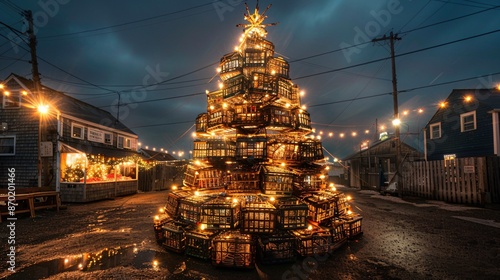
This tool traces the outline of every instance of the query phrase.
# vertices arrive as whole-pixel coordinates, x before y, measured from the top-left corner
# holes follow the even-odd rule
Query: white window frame
[[[460,122],[461,132],[465,132],[472,131],[477,129],[477,122],[476,115],[476,111],[474,111],[470,112],[464,113],[460,115]],[[475,126],[471,129],[465,130],[465,124],[464,119],[469,116],[473,116],[473,126]]]
[[[113,133],[108,132],[104,132],[104,144],[111,145],[113,145]],[[108,142],[106,142],[106,136],[109,135],[109,137],[110,141]]]
[[[9,95],[2,94],[3,96],[2,108],[7,109],[16,109],[21,108],[21,94],[20,92],[16,90],[17,91],[9,91]],[[17,96],[17,106],[6,106],[7,100],[11,100],[16,98]]]
[[[124,148],[129,149],[131,148],[131,139],[129,138],[125,138],[124,143]]]
[[[13,149],[12,153],[5,153],[0,151],[0,156],[10,156],[15,155],[16,147],[16,136],[14,135],[1,135],[0,138],[0,142],[4,142],[1,140],[6,139],[13,139]]]
[[[441,125],[440,121],[439,123],[435,123],[430,125],[429,127],[430,131],[430,139],[436,139],[441,138],[442,134]],[[439,135],[436,137],[435,138],[433,132],[433,128],[434,128],[437,127],[438,129]]]
[[[85,136],[85,126],[84,126],[76,123],[72,123],[71,126],[71,136],[72,138],[81,139],[83,140]],[[76,127],[81,129],[81,135],[80,137],[74,136],[74,128]]]

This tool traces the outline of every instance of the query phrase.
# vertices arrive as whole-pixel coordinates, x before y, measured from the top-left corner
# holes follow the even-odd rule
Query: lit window
[[[441,138],[441,123],[430,124],[430,139],[436,139]]]
[[[16,140],[16,136],[0,136],[0,156],[4,156],[15,155],[15,148]]]
[[[461,131],[461,132],[465,132],[475,130],[476,128],[476,112],[474,111],[472,112],[465,113],[460,115]]]
[[[71,137],[74,138],[80,139],[84,139],[84,126],[73,123],[71,127]]]
[[[124,146],[124,137],[122,136],[118,136],[117,141],[117,148],[123,148]]]

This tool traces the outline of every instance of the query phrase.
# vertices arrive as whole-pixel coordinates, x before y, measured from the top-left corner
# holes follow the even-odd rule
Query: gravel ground
[[[293,263],[274,265],[257,265],[255,269],[247,270],[214,269],[210,263],[166,251],[156,243],[152,221],[160,206],[164,205],[167,192],[139,193],[135,195],[85,204],[71,204],[58,212],[50,210],[37,212],[37,218],[22,217],[16,223],[16,274],[10,274],[6,261],[8,232],[5,221],[0,232],[3,250],[1,278],[10,279],[237,279],[440,279],[500,279],[500,211],[418,200],[384,197],[374,192],[346,189],[355,199],[353,203],[354,210],[362,214],[364,234],[326,257],[306,258]]]

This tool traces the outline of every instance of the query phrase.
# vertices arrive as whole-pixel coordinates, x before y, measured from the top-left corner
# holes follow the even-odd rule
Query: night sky
[[[300,86],[306,93],[302,100],[310,113],[317,136],[322,133],[323,146],[334,156],[342,158],[358,150],[362,141],[374,138],[376,120],[392,134],[393,108],[390,51],[388,42],[371,43],[371,39],[394,33],[400,37],[395,46],[399,99],[399,106],[403,123],[401,131],[406,142],[422,149],[417,140],[421,130],[437,109],[437,105],[455,88],[493,88],[500,80],[500,34],[500,7],[494,0],[399,0],[315,0],[259,1],[261,12],[271,3],[266,23],[280,22],[268,28],[267,39],[275,44],[277,54],[290,62],[292,81]],[[217,90],[217,63],[224,54],[232,52],[243,30],[235,25],[243,22],[244,1],[231,0],[177,1],[84,1],[68,0],[12,1],[0,0],[0,22],[21,31],[27,30],[17,7],[34,12],[38,43],[39,68],[43,84],[116,114],[119,94],[121,96],[120,120],[138,134],[143,147],[187,152],[192,149],[194,123],[197,115],[206,111],[206,90]],[[28,47],[24,42],[13,44],[20,39],[2,24],[0,30],[0,80],[12,73],[31,78]],[[249,9],[253,12],[257,1],[248,0]]]

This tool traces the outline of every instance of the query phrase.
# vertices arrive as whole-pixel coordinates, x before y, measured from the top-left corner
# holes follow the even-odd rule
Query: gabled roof
[[[44,94],[57,109],[63,114],[75,117],[87,121],[123,131],[124,132],[136,135],[136,134],[107,111],[67,95],[63,93],[42,85],[42,89]],[[11,73],[5,81],[8,81],[14,78],[26,88],[33,93],[35,89],[33,81],[12,73]]]
[[[380,145],[389,144],[395,140],[398,139],[393,135],[392,135],[387,138],[383,140],[379,140],[374,142],[369,145],[368,149],[363,150],[355,152],[355,153],[348,156],[341,160],[346,161],[356,158],[359,158],[360,155],[365,153],[369,150],[373,149]],[[401,148],[402,148],[414,151],[419,154],[418,150],[413,147],[412,146],[407,144],[403,141],[401,141]]]
[[[146,160],[165,161],[170,161],[177,160],[176,158],[169,154],[164,152],[155,151],[141,148],[139,152],[144,156]]]
[[[434,114],[426,125],[426,127],[433,123],[440,121],[443,116],[443,112],[447,112],[449,112],[451,107],[453,112],[458,111],[463,112],[460,110],[455,110],[457,104],[466,108],[465,101],[466,96],[470,96],[474,99],[470,102],[474,102],[473,105],[477,108],[481,107],[486,109],[486,111],[500,109],[500,90],[496,89],[489,89],[483,88],[481,89],[453,89],[445,101],[446,106],[443,108],[440,107]],[[446,117],[450,117],[447,113]]]

